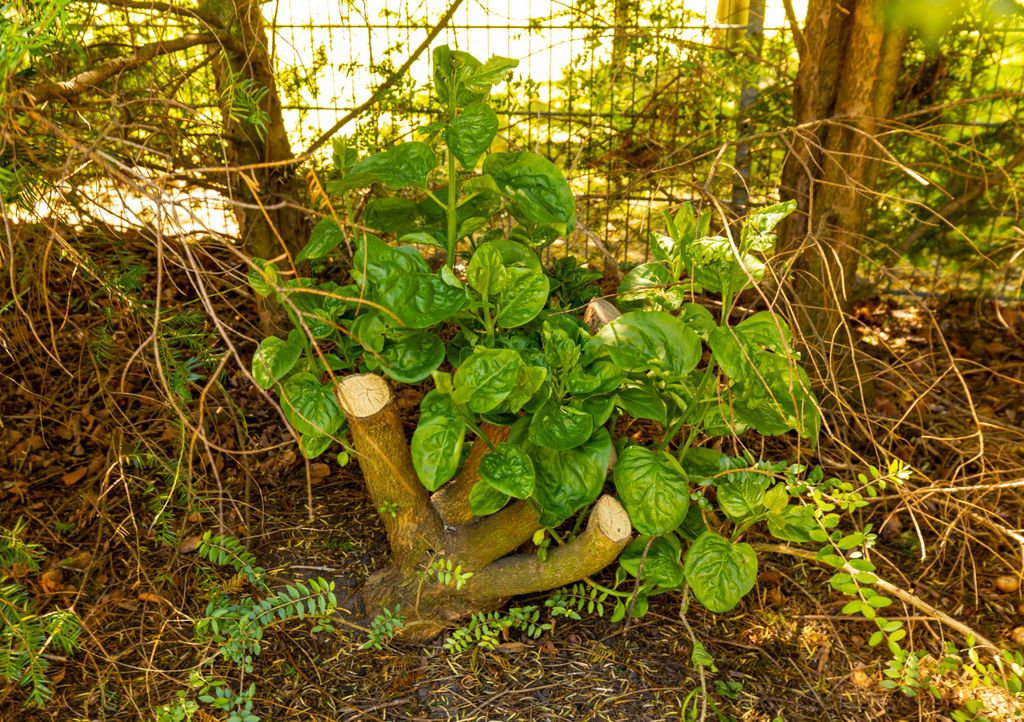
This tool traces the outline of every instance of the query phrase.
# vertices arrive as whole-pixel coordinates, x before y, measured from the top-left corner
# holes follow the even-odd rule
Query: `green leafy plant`
[[[449,653],[456,654],[476,648],[488,650],[495,649],[503,640],[504,635],[516,631],[524,634],[531,639],[537,639],[552,628],[552,623],[541,621],[541,609],[534,604],[522,607],[513,607],[504,612],[477,613],[471,616],[467,624],[453,631],[445,641],[444,648]]]
[[[441,116],[414,139],[361,159],[344,139],[334,145],[335,176],[326,185],[343,215],[322,220],[294,260],[313,270],[331,268],[332,258],[347,261],[347,271],[324,282],[268,261],[256,260],[249,276],[256,293],[277,298],[295,327],[287,336],[263,339],[253,358],[252,373],[259,386],[276,391],[305,455],[313,458],[350,433],[372,497],[388,529],[396,565],[373,579],[364,593],[369,609],[401,608],[408,619],[401,635],[435,634],[444,620],[489,611],[516,578],[515,593],[555,588],[585,578],[623,553],[621,575],[639,578],[631,593],[612,589],[614,617],[644,613],[648,597],[688,585],[699,602],[714,613],[732,610],[755,583],[758,557],[744,536],[757,523],[782,540],[807,542],[816,523],[813,509],[794,495],[785,477],[786,464],[724,455],[712,447],[715,436],[796,434],[814,444],[819,433],[820,415],[784,318],[770,311],[736,314],[735,297],[760,282],[777,223],[794,209],[792,202],[770,206],[748,215],[737,238],[711,234],[711,213],[697,215],[688,203],[664,219],[666,233],[652,236],[651,261],[632,270],[622,281],[616,307],[592,327],[578,305],[593,296],[595,274],[572,261],[544,267],[540,251],[576,226],[572,187],[550,161],[530,151],[490,149],[497,142],[498,118],[487,102],[488,93],[517,63],[500,57],[482,63],[467,53],[440,46],[434,52],[433,91]],[[419,403],[419,419],[407,445],[382,376],[400,384],[433,383]],[[571,529],[557,548],[497,561],[542,528],[554,530],[569,521]],[[432,564],[430,553],[454,566],[417,585],[409,578]],[[631,418],[649,424],[641,437],[617,436],[618,429]],[[494,536],[476,539],[472,521],[486,519]],[[717,317],[699,302],[697,294],[721,298]],[[617,498],[601,499],[610,468]],[[641,533],[630,545],[629,526]]]
[[[367,640],[363,643],[362,648],[382,650],[384,644],[391,640],[402,628],[405,624],[405,617],[400,615],[402,605],[396,605],[394,609],[384,608],[377,614],[371,622]]]
[[[219,677],[206,678],[196,670],[191,681],[194,695],[180,691],[174,701],[157,708],[157,719],[173,721],[190,719],[200,703],[226,713],[228,722],[259,722],[259,716],[253,711],[256,689],[254,681],[245,685],[245,676],[253,672],[256,660],[262,652],[265,630],[275,624],[308,618],[313,624],[313,632],[332,631],[331,619],[338,607],[333,582],[317,579],[292,584],[275,591],[270,588],[265,572],[237,538],[205,532],[197,548],[200,557],[215,565],[230,567],[242,583],[230,585],[231,591],[221,589],[213,592],[204,616],[195,623],[195,636],[198,641],[211,642],[217,646],[216,657],[204,661],[203,665],[212,665],[217,657],[236,667],[239,673],[238,687]],[[240,594],[245,583],[254,590],[254,594]]]
[[[27,704],[42,705],[52,698],[52,683],[47,675],[50,662],[45,653],[51,648],[63,654],[72,654],[78,649],[81,630],[80,621],[73,610],[55,610],[42,614],[35,612],[36,604],[25,587],[14,580],[19,572],[38,571],[43,552],[39,545],[24,541],[25,522],[20,518],[11,529],[0,529],[0,677],[27,689]]]

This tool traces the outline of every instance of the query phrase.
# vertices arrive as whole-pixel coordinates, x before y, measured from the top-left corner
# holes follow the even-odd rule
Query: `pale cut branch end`
[[[342,409],[349,418],[357,418],[362,419],[372,417],[384,409],[390,401],[392,396],[391,391],[386,381],[379,376],[372,374],[361,374],[344,378],[337,384],[337,396]]]

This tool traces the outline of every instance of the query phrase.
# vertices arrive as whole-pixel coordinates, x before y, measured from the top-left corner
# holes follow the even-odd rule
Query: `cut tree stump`
[[[508,428],[484,424],[485,439],[475,441],[461,472],[431,498],[416,476],[409,448],[390,386],[384,378],[370,373],[343,378],[336,387],[337,397],[348,419],[353,446],[371,498],[384,523],[392,554],[392,564],[370,576],[360,594],[370,617],[385,607],[394,611],[397,605],[406,622],[397,637],[424,642],[470,614],[497,609],[512,596],[554,589],[593,575],[614,561],[631,540],[632,528],[626,511],[614,497],[602,496],[594,505],[583,533],[549,553],[544,561],[532,553],[512,554],[541,528],[538,511],[531,501],[517,501],[489,517],[474,517],[469,507],[469,492],[479,480],[479,462],[492,446],[508,437]],[[449,560],[467,574],[461,587],[442,584],[427,572],[433,560]]]

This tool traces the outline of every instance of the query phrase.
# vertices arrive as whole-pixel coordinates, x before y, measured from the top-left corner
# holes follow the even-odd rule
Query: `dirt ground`
[[[386,559],[380,526],[362,491],[356,464],[341,468],[332,453],[307,468],[272,404],[239,373],[237,356],[247,363],[259,335],[242,269],[230,255],[209,254],[162,277],[159,295],[151,244],[140,239],[80,238],[77,256],[34,240],[30,228],[19,239],[14,288],[0,298],[0,527],[10,528],[20,516],[28,522],[27,537],[47,550],[43,569],[19,576],[45,610],[71,606],[83,620],[82,650],[70,657],[50,655],[55,698],[42,709],[22,709],[23,690],[0,686],[0,720],[153,720],[153,709],[188,688],[189,672],[216,651],[194,641],[193,630],[212,590],[240,582],[193,553],[197,534],[221,529],[244,540],[276,584],[320,575],[335,582],[342,602]],[[496,650],[448,654],[438,641],[425,646],[388,645],[383,651],[359,649],[366,637],[341,623],[335,633],[312,634],[305,623],[272,627],[249,683],[256,682],[257,712],[266,720],[653,720],[698,719],[703,695],[708,720],[943,720],[975,693],[963,675],[944,680],[941,694],[910,697],[880,687],[888,652],[864,644],[873,627],[840,611],[847,600],[828,586],[829,571],[788,557],[765,555],[756,589],[732,614],[714,615],[693,604],[685,617],[716,662],[701,681],[691,662],[691,638],[680,617],[680,595],[658,596],[644,619],[626,625],[588,614],[576,622],[562,620],[539,641],[510,637]],[[1024,312],[1014,305],[943,298],[884,297],[865,300],[855,312],[865,346],[878,363],[869,367],[876,394],[865,411],[830,411],[831,438],[816,453],[831,474],[852,476],[883,447],[919,470],[909,486],[868,506],[857,521],[881,531],[876,560],[883,576],[1007,647],[1024,620],[1021,595],[997,590],[996,576],[1021,574],[1024,551],[1024,429]],[[912,646],[936,651],[955,634],[908,608]],[[215,660],[202,671],[237,681],[237,672]],[[990,706],[990,719],[1013,719],[1012,701]],[[196,269],[202,269],[209,308],[195,292]],[[229,346],[207,312],[212,309],[226,330]],[[208,706],[193,719],[221,719]],[[164,333],[151,337],[157,316]],[[544,595],[515,603],[543,603]],[[787,453],[780,440],[769,451]]]

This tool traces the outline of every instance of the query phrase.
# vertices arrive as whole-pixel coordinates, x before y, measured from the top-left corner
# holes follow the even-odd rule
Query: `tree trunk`
[[[235,42],[223,47],[212,46],[214,75],[221,104],[227,165],[231,167],[225,177],[230,199],[237,203],[235,210],[244,251],[252,258],[271,259],[288,253],[292,258],[308,236],[306,216],[299,208],[303,180],[295,172],[294,158],[283,117],[261,4],[255,0],[232,0],[225,8],[224,24]],[[280,312],[275,305],[266,302],[259,309],[265,332],[272,332]]]
[[[746,78],[740,94],[737,122],[737,130],[740,140],[736,146],[734,159],[735,177],[732,190],[731,209],[734,215],[738,218],[746,214],[749,208],[749,185],[752,174],[751,142],[742,139],[753,132],[753,124],[749,114],[758,99],[758,75],[756,71],[761,62],[760,56],[763,44],[765,0],[750,0],[747,15],[746,43],[749,56],[746,61],[750,69],[750,73]]]
[[[475,612],[490,611],[502,605],[511,596],[557,588],[596,573],[615,560],[631,539],[632,529],[626,511],[614,497],[604,496],[594,504],[585,531],[550,553],[544,562],[533,553],[511,554],[541,528],[538,513],[530,501],[517,501],[495,514],[477,519],[469,512],[468,491],[478,480],[478,465],[489,444],[478,440],[457,480],[449,483],[453,491],[430,498],[416,477],[402,427],[389,386],[383,378],[368,374],[347,377],[339,382],[336,393],[348,419],[354,448],[371,498],[384,522],[393,556],[391,565],[368,578],[361,595],[369,616],[386,607],[407,620],[398,635],[407,640],[428,640],[456,621]],[[444,584],[428,570],[432,562],[444,560],[461,567],[464,584]],[[488,435],[494,440],[508,430],[489,426]]]
[[[749,12],[751,4],[750,0],[719,0],[716,9],[716,23],[721,26],[731,26],[718,29],[715,34],[715,43],[727,48],[734,48],[744,36],[748,22]]]
[[[891,112],[893,89],[906,38],[904,31],[883,27],[880,0],[810,0],[804,32],[805,43],[794,91],[794,132],[782,175],[781,197],[797,200],[797,211],[781,224],[776,254],[790,270],[789,291],[795,318],[819,382],[828,378],[845,388],[856,372],[853,354],[854,340],[846,321],[866,223],[867,202],[875,179],[878,149],[877,125]]]

